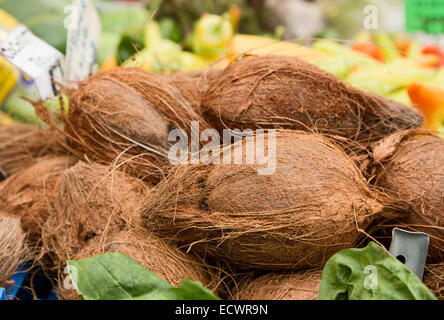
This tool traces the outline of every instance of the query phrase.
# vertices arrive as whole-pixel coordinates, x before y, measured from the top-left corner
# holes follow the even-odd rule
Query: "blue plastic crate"
[[[23,265],[18,268],[16,272],[11,278],[12,285],[5,288],[0,288],[0,300],[30,300],[35,299],[34,293],[37,296],[37,300],[57,300],[57,296],[52,285],[50,280],[46,278],[46,277],[41,270],[35,269],[30,270],[29,266]],[[34,292],[29,289],[31,286],[34,290]]]

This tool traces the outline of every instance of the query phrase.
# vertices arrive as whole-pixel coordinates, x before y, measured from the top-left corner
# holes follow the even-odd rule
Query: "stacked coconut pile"
[[[60,298],[78,298],[74,291],[63,289],[64,268],[68,259],[79,259],[107,252],[122,252],[175,286],[185,279],[198,280],[223,298],[232,299],[317,299],[322,267],[332,255],[340,250],[357,246],[369,232],[382,237],[395,226],[428,233],[432,239],[425,281],[436,294],[442,296],[442,269],[444,241],[444,141],[433,133],[421,131],[422,117],[409,107],[350,87],[328,73],[295,58],[275,56],[245,58],[234,62],[222,71],[161,76],[130,68],[120,68],[96,74],[73,89],[64,89],[69,98],[69,111],[57,119],[39,104],[34,105],[40,117],[49,124],[47,130],[15,125],[0,129],[0,164],[9,176],[0,186],[0,206],[2,229],[0,244],[15,255],[0,259],[0,269],[11,267],[2,274],[10,275],[18,263],[30,258],[46,270],[57,272]],[[169,136],[173,129],[182,129],[190,142],[196,121],[204,138],[209,127],[218,130],[222,138],[224,129],[250,130],[254,134],[221,149],[230,152],[229,161],[223,161],[222,155],[212,149],[205,161],[172,164],[168,155],[176,141]],[[273,155],[273,171],[263,175],[264,164],[257,155],[251,158],[251,139],[264,142],[263,155]],[[277,129],[276,133],[260,133],[255,129]],[[224,143],[216,139],[212,145]],[[203,150],[208,146],[200,141]]]

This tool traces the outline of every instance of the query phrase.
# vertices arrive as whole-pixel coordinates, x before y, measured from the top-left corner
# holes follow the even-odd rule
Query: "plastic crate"
[[[12,285],[5,288],[0,288],[0,300],[33,300],[36,296],[38,300],[57,300],[57,297],[50,281],[41,270],[35,268],[31,269],[27,266],[24,265],[19,267],[16,272],[11,278]],[[33,287],[33,291],[29,288]]]

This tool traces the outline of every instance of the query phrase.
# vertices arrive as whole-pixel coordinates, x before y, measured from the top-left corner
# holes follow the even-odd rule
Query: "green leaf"
[[[75,288],[81,297],[86,300],[200,300],[214,300],[218,299],[211,291],[203,287],[200,282],[184,280],[179,288],[176,288],[139,264],[125,255],[120,253],[105,253],[105,254],[76,261],[70,260],[67,263],[72,282]]]
[[[422,283],[420,279],[398,260],[392,256],[387,254],[385,250],[374,242],[370,242],[365,248],[359,249],[348,249],[340,251],[329,259],[324,268],[322,275],[322,279],[319,290],[319,299],[324,300],[434,300],[437,299],[429,289]]]
[[[121,40],[121,35],[108,32],[104,32],[101,36],[98,52],[98,62],[100,66],[103,62],[104,62],[106,58],[112,55],[117,57],[119,45]]]
[[[169,18],[164,18],[159,21],[159,23],[163,38],[169,39],[179,44],[182,40],[182,36],[181,31],[179,26],[173,19]]]
[[[173,287],[169,283],[147,270],[130,258],[120,253],[106,253],[101,255],[76,261],[67,261],[68,269],[74,286],[82,297],[87,300],[100,300],[104,299],[108,300],[135,299],[140,296],[145,295],[157,289],[164,289]]]
[[[128,30],[138,28],[142,33],[143,28],[146,23],[150,18],[150,14],[147,10],[140,8],[121,8],[123,9],[110,11],[102,14],[100,17],[102,25],[102,30],[105,32],[109,32],[117,34],[122,34],[128,31]]]
[[[201,283],[196,281],[183,280],[180,287],[176,288],[163,289],[152,291],[152,292],[138,298],[138,299],[143,300],[219,300],[210,290],[203,287]]]

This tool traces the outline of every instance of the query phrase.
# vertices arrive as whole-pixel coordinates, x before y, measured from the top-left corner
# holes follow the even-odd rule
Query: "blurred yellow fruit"
[[[13,122],[12,118],[11,118],[7,115],[1,112],[0,113],[0,125],[11,125]]]
[[[16,27],[19,24],[17,20],[13,17],[4,11],[5,10],[0,9],[0,26],[2,26],[8,29],[12,29]]]
[[[230,56],[233,60],[239,56],[244,54],[259,55],[265,55],[272,54],[296,57],[308,61],[318,60],[329,57],[328,54],[303,46],[290,42],[284,41],[280,41],[265,37],[252,35],[238,34],[233,37],[233,38],[230,44]]]
[[[111,55],[107,57],[102,64],[100,69],[103,71],[110,70],[116,68],[118,65],[116,57],[113,55]]]

